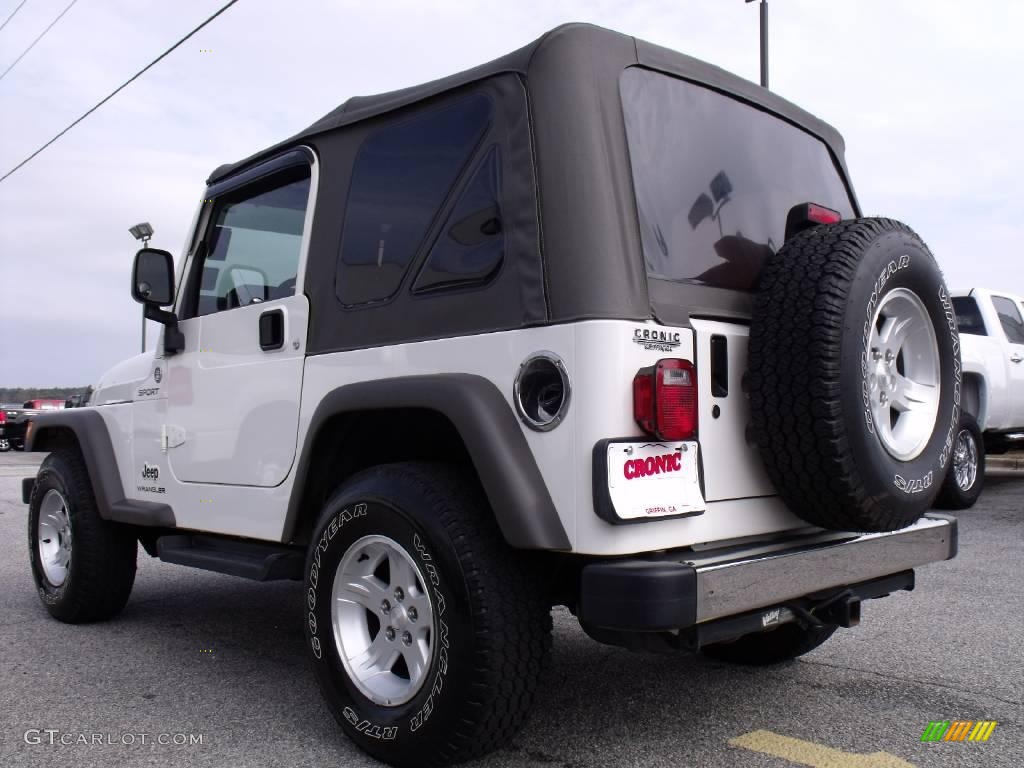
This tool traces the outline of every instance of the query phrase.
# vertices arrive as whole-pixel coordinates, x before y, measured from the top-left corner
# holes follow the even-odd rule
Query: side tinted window
[[[984,336],[988,335],[979,309],[976,300],[971,297],[954,297],[952,301],[957,320],[960,333]]]
[[[483,283],[494,275],[503,261],[505,240],[499,200],[500,178],[500,161],[497,147],[491,147],[479,163],[445,223],[414,284],[414,291],[418,292]]]
[[[1016,344],[1024,344],[1024,321],[1017,306],[1012,300],[1002,297],[993,297],[993,304],[996,310],[1003,329],[1009,341]]]
[[[205,255],[199,276],[195,315],[199,316],[294,295],[306,210],[310,188],[310,172],[308,167],[299,167],[276,176],[270,181],[229,194],[218,200],[205,241]]]
[[[794,205],[811,201],[839,211],[845,219],[853,216],[853,207],[844,182],[826,145],[814,136],[774,115],[712,90],[666,75],[635,67],[623,71],[620,84],[644,255],[650,277],[744,291],[753,290],[765,258],[783,244],[787,214]]]
[[[446,106],[384,128],[368,137],[360,149],[355,161],[342,232],[342,240],[336,280],[336,293],[341,303],[351,306],[388,298],[397,290],[413,258],[419,250],[449,193],[490,123],[493,109],[491,100],[483,95],[472,95]]]

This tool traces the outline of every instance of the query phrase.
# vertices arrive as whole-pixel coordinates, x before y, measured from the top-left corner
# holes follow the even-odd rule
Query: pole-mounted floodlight
[[[142,222],[129,228],[129,231],[135,239],[141,241],[144,247],[148,247],[148,243],[154,232],[153,227],[147,222]],[[141,350],[144,354],[146,350],[146,320],[144,311],[143,309]]]
[[[762,87],[768,88],[768,9],[767,0],[760,0],[760,83]],[[744,0],[748,3],[754,2],[757,0]]]
[[[154,233],[152,226],[146,221],[129,228],[129,231],[136,240],[142,240],[144,247],[148,246],[148,242]]]

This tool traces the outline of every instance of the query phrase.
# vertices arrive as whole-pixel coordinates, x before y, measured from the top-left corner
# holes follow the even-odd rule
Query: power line
[[[239,0],[231,0],[178,41],[120,86],[74,121],[0,178],[1,183],[38,155],[122,90],[180,46],[237,2]]]
[[[75,4],[78,0],[71,0],[70,4],[45,28],[42,32],[14,61],[0,76],[1,81],[14,67],[50,30]]]
[[[17,13],[21,8],[28,0],[22,0],[22,2],[16,7],[2,24],[0,24],[0,32],[6,26]]]

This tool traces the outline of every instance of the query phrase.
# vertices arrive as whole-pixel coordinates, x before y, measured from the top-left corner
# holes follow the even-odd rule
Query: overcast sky
[[[507,0],[499,2],[446,1],[243,0],[0,186],[0,386],[78,385],[93,382],[108,366],[139,351],[140,308],[129,297],[129,268],[136,246],[126,229],[147,219],[157,231],[152,244],[179,255],[208,173],[218,164],[239,159],[296,132],[352,95],[392,90],[449,74],[514,50],[564,21],[593,22],[697,56],[752,80],[758,80],[758,10],[740,0]],[[865,213],[893,216],[911,224],[930,245],[953,287],[987,286],[1024,293],[1021,244],[1024,240],[1024,101],[1019,81],[1024,68],[1024,3],[990,0],[770,0],[772,89],[836,126],[846,137],[849,166]],[[0,176],[223,4],[224,0],[81,0],[0,83]],[[0,34],[0,72],[66,7],[68,0],[29,0]],[[0,0],[1,21],[21,0]]]

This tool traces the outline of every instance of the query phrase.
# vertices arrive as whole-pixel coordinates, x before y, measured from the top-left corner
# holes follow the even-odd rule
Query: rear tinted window
[[[984,336],[988,335],[979,309],[976,300],[971,297],[954,297],[952,301],[957,320],[960,333]]]
[[[651,277],[745,291],[753,289],[765,258],[783,244],[787,212],[795,205],[811,201],[838,210],[846,219],[855,215],[846,187],[824,142],[777,117],[716,92],[673,77],[634,67],[622,73],[621,89],[646,270]]]
[[[341,249],[336,282],[337,296],[343,304],[351,306],[388,298],[396,291],[453,186],[491,122],[493,107],[491,100],[484,95],[472,95],[447,106],[386,127],[368,137],[360,149],[354,166],[343,228]]]
[[[456,203],[414,284],[414,291],[420,292],[485,283],[500,268],[504,256],[505,240],[499,199],[500,179],[500,155],[496,146],[491,146],[473,172],[468,183]]]

